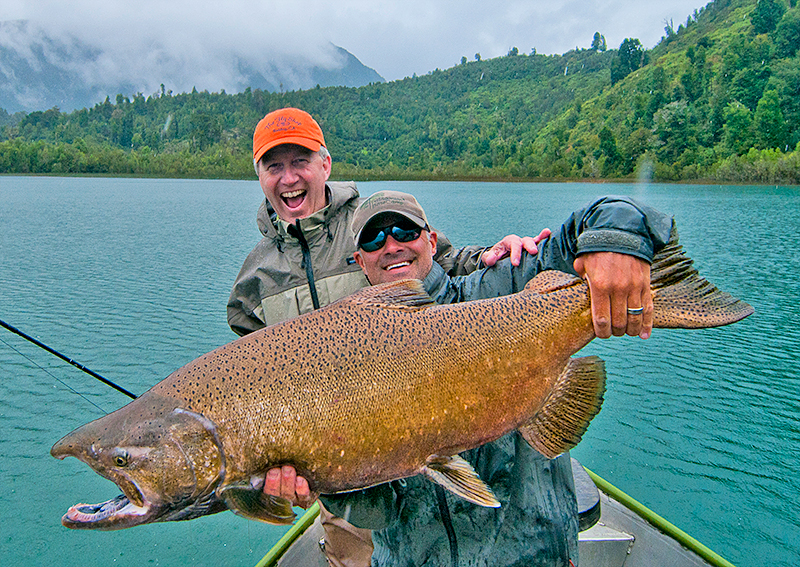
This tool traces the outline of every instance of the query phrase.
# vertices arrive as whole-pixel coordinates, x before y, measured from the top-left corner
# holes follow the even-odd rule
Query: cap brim
[[[357,246],[360,239],[361,234],[364,230],[374,218],[382,214],[391,213],[399,215],[411,221],[420,228],[424,229],[428,226],[425,220],[415,215],[402,211],[388,209],[377,212],[367,219],[367,220],[355,236],[354,240]]]
[[[264,145],[254,155],[254,159],[257,163],[265,153],[279,145],[290,144],[298,145],[306,148],[313,152],[319,151],[322,146],[320,142],[304,137],[295,137],[287,136]]]

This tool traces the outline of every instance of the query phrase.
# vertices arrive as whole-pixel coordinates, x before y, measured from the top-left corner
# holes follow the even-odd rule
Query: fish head
[[[69,528],[82,529],[115,530],[152,522],[189,519],[223,510],[224,506],[216,497],[214,490],[224,476],[225,468],[224,453],[213,422],[201,415],[178,407],[176,400],[148,393],[124,407],[77,429],[60,440],[51,448],[51,454],[58,459],[73,456],[84,462],[100,475],[116,483],[123,493],[119,497],[97,504],[76,504],[62,517],[62,524]]]

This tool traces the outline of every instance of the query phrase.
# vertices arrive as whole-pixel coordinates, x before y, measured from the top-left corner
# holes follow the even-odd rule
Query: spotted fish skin
[[[409,307],[403,302],[410,296],[414,302],[423,294],[419,282],[406,281],[367,289],[330,307],[247,336],[195,360],[153,388],[153,393],[178,400],[180,405],[213,420],[224,442],[228,475],[245,476],[254,470],[253,455],[257,455],[256,469],[291,462],[317,492],[332,493],[416,474],[431,454],[451,455],[494,439],[526,422],[538,410],[570,356],[594,337],[585,285],[568,275],[574,287],[548,298],[530,291],[506,297],[454,305]],[[563,327],[575,329],[568,337]]]
[[[278,523],[291,522],[294,516],[288,501],[262,496],[260,489],[266,469],[284,464],[293,465],[315,493],[343,492],[421,473],[478,505],[498,505],[488,489],[456,455],[518,429],[532,446],[551,458],[575,445],[602,403],[604,373],[600,359],[571,359],[573,355],[594,338],[588,288],[579,278],[559,272],[544,272],[532,280],[522,292],[503,297],[450,305],[434,305],[415,279],[368,288],[312,313],[257,331],[204,355],[171,374],[138,399],[64,437],[50,452],[57,457],[76,456],[119,485],[132,504],[115,513],[118,503],[107,506],[111,518],[100,517],[101,505],[71,509],[62,521],[70,527],[112,529],[154,521],[186,519],[228,508],[249,518]],[[750,306],[714,288],[697,275],[673,235],[670,246],[656,257],[652,272],[656,326],[709,327],[736,322],[753,312]],[[128,462],[113,460],[122,453]]]

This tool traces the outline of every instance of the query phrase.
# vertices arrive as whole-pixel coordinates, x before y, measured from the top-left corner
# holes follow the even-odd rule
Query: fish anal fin
[[[280,525],[292,524],[296,516],[293,511],[291,502],[283,498],[266,494],[261,490],[247,483],[224,486],[218,489],[218,495],[235,514],[251,519],[271,524]]]
[[[426,308],[436,304],[425,290],[420,280],[410,279],[405,279],[368,287],[360,290],[334,303],[342,306],[361,305],[388,308],[417,310]]]
[[[538,413],[526,424],[519,428],[520,433],[532,447],[548,458],[554,458],[577,445],[587,428],[589,423],[600,410],[605,389],[605,372],[604,361],[596,356],[570,359],[556,382],[552,391]]]
[[[428,478],[458,496],[477,505],[488,507],[500,507],[500,503],[490,488],[483,482],[470,464],[458,455],[448,456],[433,455],[427,459],[427,465],[420,471]]]
[[[525,290],[534,292],[541,295],[561,290],[583,283],[584,281],[574,275],[559,271],[553,270],[546,270],[538,274],[525,285]]]

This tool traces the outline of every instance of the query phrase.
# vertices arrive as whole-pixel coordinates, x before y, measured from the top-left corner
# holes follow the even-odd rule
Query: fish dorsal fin
[[[538,274],[526,284],[525,289],[542,295],[574,286],[574,285],[583,283],[583,280],[571,274],[564,272],[553,270],[546,270]]]
[[[477,505],[488,507],[500,507],[500,503],[490,488],[483,482],[470,464],[458,455],[446,457],[433,455],[427,459],[427,465],[422,469],[422,473],[430,479],[460,497]]]
[[[557,380],[552,391],[544,403],[541,410],[525,425],[519,428],[520,433],[532,447],[548,458],[553,458],[577,445],[591,420],[599,411],[602,403],[605,386],[605,374],[604,361],[595,355],[570,360]]]
[[[266,494],[260,489],[254,487],[249,483],[238,483],[221,487],[217,491],[218,495],[235,514],[251,519],[271,524],[280,525],[292,524],[296,516],[292,509],[292,505],[289,500],[279,497]]]
[[[427,294],[420,280],[410,279],[405,279],[364,288],[349,296],[338,301],[339,304],[351,305],[355,304],[381,307],[416,310],[426,308],[435,304],[431,297]]]

